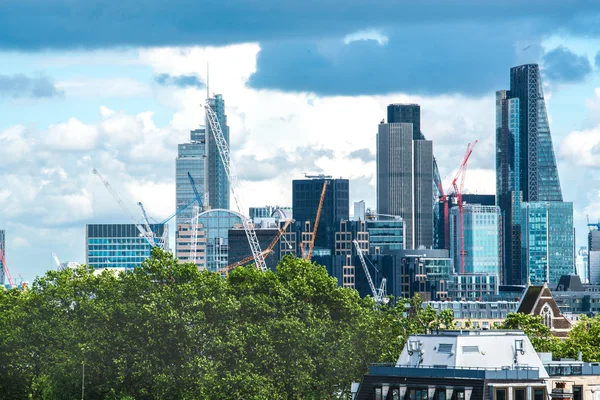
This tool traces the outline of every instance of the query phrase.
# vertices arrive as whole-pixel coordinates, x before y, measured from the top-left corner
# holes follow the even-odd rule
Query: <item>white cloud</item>
[[[66,122],[50,126],[45,137],[45,144],[49,147],[53,149],[65,151],[88,151],[94,149],[97,141],[98,133],[94,126],[89,126],[83,123],[73,116]]]
[[[563,140],[560,145],[560,155],[576,165],[591,167],[600,167],[600,124],[594,128],[587,130],[570,132]]]
[[[26,131],[25,126],[20,125],[10,127],[3,131],[0,131],[0,165],[6,165],[18,162],[26,158],[31,150],[32,143],[30,138],[26,137]]]
[[[377,41],[379,45],[386,45],[389,39],[386,35],[383,34],[380,30],[374,29],[369,29],[367,30],[362,30],[349,34],[344,37],[344,43],[349,44],[355,41],[368,40],[372,40]]]
[[[16,248],[27,248],[31,247],[31,243],[25,238],[21,237],[14,237],[16,238],[12,239],[12,246]]]

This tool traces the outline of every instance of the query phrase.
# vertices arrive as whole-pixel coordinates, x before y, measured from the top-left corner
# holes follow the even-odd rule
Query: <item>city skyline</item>
[[[600,45],[594,40],[585,40],[575,31],[560,35],[559,28],[570,29],[567,23],[548,24],[540,37],[518,30],[495,29],[494,42],[480,41],[485,23],[466,26],[462,21],[452,19],[453,33],[446,47],[429,36],[445,30],[430,21],[427,34],[416,44],[407,45],[405,28],[394,29],[357,27],[354,23],[323,35],[326,45],[314,42],[291,46],[283,39],[267,43],[252,35],[258,42],[223,46],[217,41],[199,47],[165,38],[172,47],[145,47],[159,45],[151,41],[140,47],[119,47],[107,42],[99,47],[73,49],[65,44],[43,53],[24,45],[2,43],[2,83],[24,74],[22,86],[2,86],[0,126],[2,173],[0,177],[0,228],[6,231],[9,268],[29,280],[54,266],[50,253],[55,252],[63,260],[84,261],[84,227],[86,223],[127,223],[131,222],[90,171],[95,166],[126,199],[128,206],[138,215],[134,202],[142,200],[152,218],[159,222],[175,211],[174,186],[176,144],[185,142],[190,131],[205,123],[200,105],[206,96],[206,62],[210,62],[211,90],[224,95],[234,159],[242,181],[240,192],[247,207],[268,204],[291,205],[291,179],[301,178],[304,172],[323,173],[350,179],[350,202],[364,200],[369,207],[375,205],[375,125],[387,116],[386,107],[396,102],[421,104],[421,129],[432,142],[442,177],[454,175],[467,143],[479,139],[467,172],[466,189],[473,192],[494,193],[494,90],[509,87],[509,68],[532,61],[540,64],[564,200],[574,202],[578,246],[586,244],[586,214],[595,222],[600,201],[595,174],[599,165],[593,151],[600,134],[598,111],[600,103],[600,79],[595,59]],[[272,68],[291,68],[283,61],[277,65],[272,54],[285,49],[306,56],[306,72],[299,74],[290,70],[275,74]],[[470,49],[494,49],[493,55],[475,60],[455,58],[465,44]],[[313,69],[314,57],[325,56],[325,66],[354,65],[356,70]],[[412,63],[395,63],[399,47]],[[437,50],[427,62],[418,57],[432,47]],[[266,81],[265,76],[288,77],[289,81]],[[333,62],[337,53],[342,62]]]

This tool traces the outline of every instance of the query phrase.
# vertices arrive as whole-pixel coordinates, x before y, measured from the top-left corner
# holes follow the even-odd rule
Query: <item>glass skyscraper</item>
[[[229,247],[229,229],[242,228],[242,221],[239,215],[235,212],[227,210],[214,209],[203,212],[199,219],[199,223],[204,230],[206,262],[206,268],[210,271],[216,271],[229,265],[228,257]]]
[[[405,250],[405,242],[404,221],[400,219],[394,219],[382,217],[377,220],[367,220],[367,230],[369,233],[371,252],[375,254],[381,253],[385,253],[390,250]]]
[[[464,228],[464,244],[465,256],[464,265],[466,274],[482,274],[500,276],[501,255],[499,239],[501,221],[499,208],[495,206],[486,206],[465,204],[463,208]],[[458,219],[458,207],[453,207],[450,211],[450,254],[455,266],[461,266],[461,249]]]
[[[528,202],[522,204],[521,211],[522,247],[523,265],[530,284],[541,284],[547,281],[549,285],[557,285],[561,276],[575,274],[574,256],[573,202]]]
[[[222,160],[220,155],[210,126],[207,120],[206,129],[207,157],[207,172],[206,179],[208,191],[208,205],[214,209],[229,209],[229,196],[230,192],[229,183]],[[215,113],[221,127],[226,142],[230,144],[229,132],[229,128],[227,124],[227,117],[225,113],[225,103],[222,95],[218,94],[212,98],[208,99],[209,105]]]
[[[150,244],[142,237],[134,224],[88,224],[86,227],[86,245],[85,250],[86,264],[95,268],[121,268],[130,269],[140,266],[144,260],[150,256],[151,248]],[[165,224],[150,224],[150,227],[156,236],[162,236],[167,227]],[[168,236],[165,241],[168,242]]]
[[[206,183],[206,131],[204,127],[200,127],[199,129],[191,131],[189,143],[178,144],[178,155],[176,161],[176,210],[179,211],[189,204],[196,198],[188,176],[188,171],[196,183],[197,189],[202,197],[205,193]],[[190,206],[178,214],[176,218],[177,225],[189,223],[194,215],[194,207]]]
[[[500,207],[503,218],[503,264],[504,270],[503,283],[508,284],[525,284],[528,280],[526,267],[521,263],[529,256],[520,252],[529,250],[522,247],[522,243],[526,238],[521,239],[521,202],[562,202],[562,194],[551,137],[539,68],[538,64],[527,64],[511,68],[510,73],[510,90],[501,90],[496,93],[496,204]]]

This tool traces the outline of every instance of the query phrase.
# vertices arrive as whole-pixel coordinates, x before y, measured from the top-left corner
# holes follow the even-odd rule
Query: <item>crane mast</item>
[[[13,288],[16,286],[14,282],[5,259],[4,253],[4,249],[0,245],[0,263],[2,263],[2,266],[4,270],[6,278],[7,279],[9,283],[11,288]]]
[[[366,262],[358,241],[356,239],[352,241],[355,246],[361,263],[369,284],[374,299],[376,303],[380,303],[384,301],[383,299],[385,295],[386,283],[386,279],[384,278],[382,279],[381,286],[377,289],[374,284],[369,271],[367,267]]]
[[[207,99],[204,108],[206,112],[207,121],[210,126],[222,162],[231,187],[231,191],[239,213],[244,215],[244,209],[237,193],[238,183],[237,177],[231,167],[231,156],[229,146],[225,139],[218,119],[214,111],[210,106],[209,99]],[[260,271],[266,271],[267,269],[263,254],[252,222],[248,217],[243,217],[242,222],[256,266]]]
[[[319,223],[323,205],[327,187],[328,182],[329,181],[325,180],[323,186],[319,202],[312,235],[310,244],[309,245],[308,253],[306,259],[310,260],[312,256],[314,246]]]

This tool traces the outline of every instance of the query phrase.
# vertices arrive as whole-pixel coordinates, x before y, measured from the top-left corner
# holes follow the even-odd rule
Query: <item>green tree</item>
[[[600,362],[600,317],[589,318],[585,316],[581,316],[579,320],[571,330],[568,335],[564,343],[562,350],[563,356],[572,358],[576,358],[581,351],[583,360],[589,362]]]
[[[541,316],[534,316],[522,313],[509,313],[504,321],[499,327],[501,329],[516,329],[523,330],[530,340],[536,351],[541,352],[552,352],[559,355],[562,347],[560,339],[554,336],[548,327],[544,324]]]

